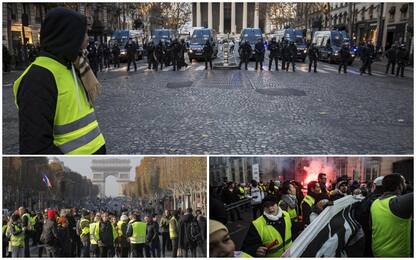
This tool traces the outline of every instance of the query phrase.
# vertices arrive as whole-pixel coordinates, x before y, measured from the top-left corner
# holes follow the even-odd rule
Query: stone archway
[[[92,160],[91,171],[92,169],[92,183],[99,187],[99,197],[101,198],[105,197],[105,184],[107,176],[115,176],[118,186],[118,196],[123,196],[122,191],[122,185],[127,184],[130,180],[130,173],[131,167],[129,159],[123,159],[111,158],[109,159],[96,159]]]

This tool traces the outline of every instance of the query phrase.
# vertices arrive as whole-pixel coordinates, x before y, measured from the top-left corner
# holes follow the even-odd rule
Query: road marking
[[[201,65],[199,66],[193,70],[197,71],[200,71],[205,69],[205,65]]]
[[[162,71],[166,72],[171,70],[174,68],[170,66],[169,67],[165,67]]]
[[[140,70],[148,68],[148,65],[143,65],[139,67],[138,66],[137,70]]]

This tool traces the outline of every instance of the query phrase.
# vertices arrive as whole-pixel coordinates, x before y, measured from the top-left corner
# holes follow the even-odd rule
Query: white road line
[[[171,70],[174,68],[171,66],[167,67],[165,67],[162,71],[166,72]]]
[[[200,71],[205,69],[205,65],[201,65],[199,66],[193,70],[197,71]]]
[[[139,67],[138,66],[137,70],[140,70],[148,68],[148,65],[143,65]]]

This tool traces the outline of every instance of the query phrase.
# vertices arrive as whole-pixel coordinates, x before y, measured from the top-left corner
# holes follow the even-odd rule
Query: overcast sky
[[[99,159],[114,158],[114,156],[96,157],[76,157],[70,156],[72,157],[57,157],[60,161],[64,162],[64,165],[74,171],[79,173],[84,176],[86,176],[91,179],[92,177],[92,172],[90,168],[92,159]],[[109,176],[106,180],[106,196],[113,196],[117,195],[117,189],[116,185],[117,185],[115,177]],[[131,156],[127,157],[115,157],[122,159],[129,159],[131,167],[130,175],[130,179],[134,181],[135,172],[135,168],[139,165],[140,161],[143,157],[135,156]]]

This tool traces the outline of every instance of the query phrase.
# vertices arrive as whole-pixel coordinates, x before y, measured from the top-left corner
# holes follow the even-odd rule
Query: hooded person
[[[290,246],[292,242],[292,233],[291,231],[292,225],[289,213],[281,209],[277,204],[277,200],[275,196],[271,196],[269,195],[263,199],[263,214],[251,223],[243,243],[242,250],[249,255],[257,257],[280,257]]]
[[[40,38],[40,44],[41,50],[39,56],[35,60],[14,83],[13,90],[19,115],[19,150],[21,154],[105,154],[106,150],[104,138],[100,130],[95,114],[93,103],[99,93],[100,87],[88,63],[86,47],[88,43],[87,26],[86,17],[66,8],[58,7],[49,11],[41,27]]]

